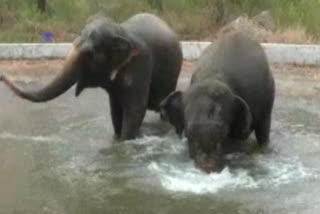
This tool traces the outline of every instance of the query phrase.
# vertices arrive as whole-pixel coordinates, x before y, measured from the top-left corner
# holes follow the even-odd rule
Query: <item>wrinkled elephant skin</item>
[[[194,159],[197,166],[207,172],[219,171],[224,167],[223,156],[226,152],[226,148],[231,147],[231,143],[235,144],[240,141],[246,140],[254,130],[259,146],[267,145],[269,137],[271,117],[274,99],[275,89],[273,76],[270,70],[266,56],[263,49],[259,43],[241,32],[229,32],[220,33],[217,40],[204,51],[196,64],[190,87],[184,92],[177,91],[172,93],[165,99],[161,102],[160,107],[161,118],[167,119],[176,129],[177,133],[180,135],[184,132],[188,142],[190,157]]]
[[[147,109],[158,111],[160,102],[168,95],[175,90],[182,63],[182,53],[179,41],[176,35],[165,22],[152,14],[142,13],[134,16],[121,24],[116,23],[110,19],[102,16],[98,16],[91,19],[73,43],[73,47],[66,59],[61,74],[45,87],[39,90],[31,91],[26,91],[15,86],[16,85],[4,76],[0,76],[0,81],[2,81],[18,96],[33,102],[45,102],[54,99],[76,84],[75,96],[79,96],[85,88],[94,87],[99,87],[105,89],[109,94],[112,120],[114,129],[116,136],[123,140],[135,138],[138,134],[139,130]]]

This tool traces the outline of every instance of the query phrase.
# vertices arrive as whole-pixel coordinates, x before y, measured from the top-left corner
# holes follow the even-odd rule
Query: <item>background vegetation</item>
[[[37,7],[37,0],[0,0],[0,42],[37,42],[41,41],[43,32],[49,31],[53,32],[56,41],[71,41],[84,25],[89,16],[100,12],[111,17],[117,21],[122,21],[134,14],[140,12],[149,12],[156,13],[164,19],[181,35],[182,39],[208,39],[214,34],[219,27],[238,15],[245,13],[252,17],[263,10],[269,10],[275,19],[279,29],[296,28],[302,29],[314,38],[318,36],[319,32],[320,6],[318,0],[47,0],[46,11],[42,13]]]

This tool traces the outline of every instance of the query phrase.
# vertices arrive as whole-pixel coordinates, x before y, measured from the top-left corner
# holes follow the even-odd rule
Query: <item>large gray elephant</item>
[[[133,16],[122,24],[117,24],[110,19],[102,16],[94,17],[84,28],[78,38],[73,42],[73,46],[67,57],[61,74],[57,77],[48,85],[40,90],[30,91],[26,91],[18,88],[4,76],[0,78],[15,94],[22,98],[35,102],[45,102],[53,99],[62,94],[77,82],[75,95],[78,96],[82,90],[88,87],[100,87],[106,90],[109,94],[112,119],[115,133],[121,140],[131,139],[137,136],[138,132],[147,109],[158,111],[160,102],[168,95],[175,90],[182,62],[182,53],[179,41],[176,35],[169,27],[166,23],[154,15],[144,13]]]
[[[241,32],[229,32],[220,33],[216,42],[209,46],[202,54],[195,67],[195,73],[193,74],[190,87],[184,92],[177,91],[170,94],[166,99],[161,102],[160,107],[161,117],[168,120],[176,129],[177,133],[180,135],[184,132],[188,140],[189,153],[191,158],[195,159],[196,166],[207,172],[220,171],[224,167],[223,156],[226,151],[232,144],[248,138],[250,134],[254,131],[258,142],[261,146],[268,144],[269,138],[270,124],[275,92],[274,79],[269,67],[265,52],[259,43]]]

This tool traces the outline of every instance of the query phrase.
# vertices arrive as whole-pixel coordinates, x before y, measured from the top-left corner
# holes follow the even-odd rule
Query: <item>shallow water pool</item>
[[[174,213],[231,213],[278,213],[318,213],[320,209],[320,102],[317,91],[314,87],[317,82],[281,73],[276,73],[278,91],[274,111],[270,146],[267,152],[256,151],[249,154],[237,153],[226,156],[228,165],[221,173],[207,175],[197,170],[189,159],[185,142],[177,137],[168,125],[161,122],[158,115],[149,111],[142,128],[142,138],[121,143],[113,142],[107,95],[101,90],[87,90],[79,99],[75,99],[73,89],[54,101],[44,104],[33,104],[16,98],[0,83],[0,91],[1,100],[0,117],[0,214],[23,213],[73,214],[86,213],[155,213],[159,214]],[[181,77],[181,82],[187,83],[189,76]]]

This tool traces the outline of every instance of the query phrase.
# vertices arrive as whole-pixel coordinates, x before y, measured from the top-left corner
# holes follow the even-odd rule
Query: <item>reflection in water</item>
[[[0,138],[4,140],[10,140],[26,142],[24,141],[30,141],[42,143],[55,142],[62,143],[63,141],[62,139],[56,136],[21,136],[13,134],[8,132],[5,132],[0,134]]]

